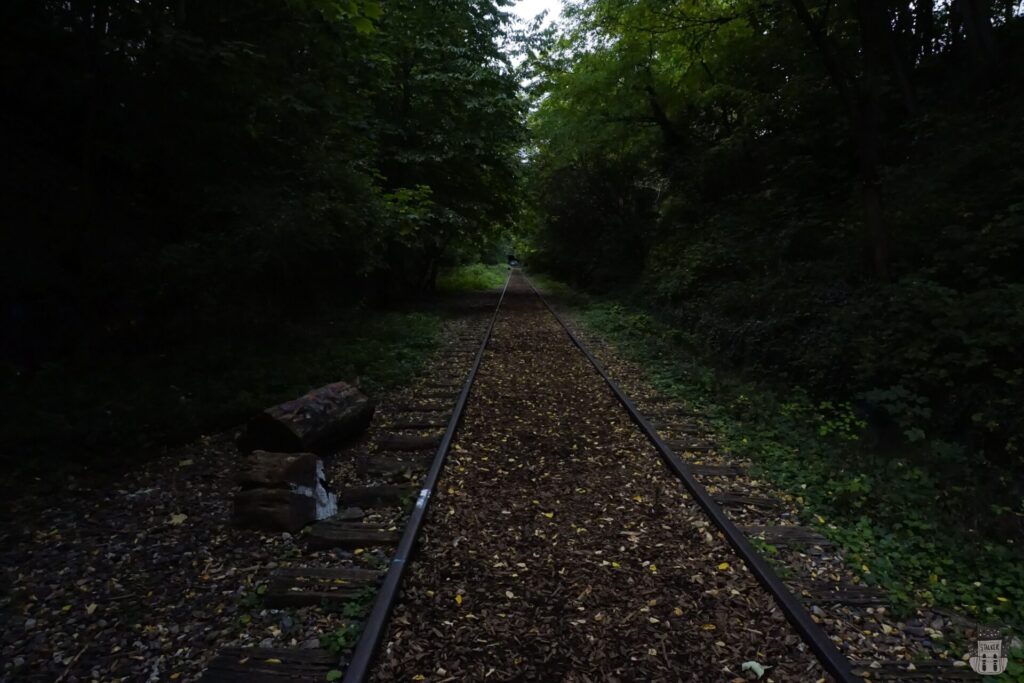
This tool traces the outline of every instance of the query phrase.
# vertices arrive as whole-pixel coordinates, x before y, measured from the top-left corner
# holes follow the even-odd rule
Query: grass
[[[508,275],[508,267],[502,264],[494,265],[487,265],[477,264],[457,266],[446,270],[439,275],[436,288],[440,291],[449,293],[488,290],[502,287]]]
[[[815,527],[842,546],[848,564],[865,582],[882,587],[894,597],[896,609],[908,613],[915,605],[931,605],[973,616],[985,623],[1007,625],[1018,635],[1024,632],[1024,557],[1011,541],[984,540],[957,527],[954,510],[945,509],[940,502],[948,497],[949,487],[970,483],[938,481],[908,458],[871,452],[861,437],[862,425],[849,405],[815,401],[797,387],[784,392],[754,384],[711,368],[699,355],[700,340],[665,325],[651,315],[610,300],[599,300],[577,295],[563,285],[549,288],[550,280],[530,276],[548,292],[566,294],[579,322],[611,342],[622,356],[643,365],[648,379],[656,388],[707,414],[723,447],[755,463],[755,473],[795,497],[802,509],[803,522]],[[1013,663],[1014,670],[1022,671],[1019,653]]]
[[[163,445],[183,442],[199,435],[236,425],[265,407],[293,398],[316,386],[338,380],[355,381],[371,396],[412,376],[437,342],[442,320],[435,313],[391,312],[322,319],[282,326],[270,334],[204,340],[172,350],[127,358],[83,356],[52,363],[29,375],[7,371],[0,385],[0,398],[7,407],[0,416],[3,456],[21,475],[35,476],[60,465],[97,470],[115,470],[140,459]],[[12,476],[7,479],[12,485],[25,476]]]

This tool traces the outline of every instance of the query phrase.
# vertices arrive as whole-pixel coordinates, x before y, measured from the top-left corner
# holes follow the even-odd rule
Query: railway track
[[[776,681],[862,681],[863,668],[854,669],[807,607],[808,596],[785,584],[759,554],[749,537],[785,543],[828,543],[808,529],[749,524],[759,518],[729,515],[726,508],[771,509],[779,501],[701,484],[742,474],[735,464],[705,461],[715,446],[704,439],[693,414],[646,400],[656,418],[648,419],[564,320],[517,270],[512,273],[476,347],[458,391],[435,396],[426,387],[404,407],[412,417],[390,423],[410,431],[444,428],[443,434],[385,435],[379,451],[434,453],[417,488],[374,492],[350,493],[341,504],[411,503],[402,530],[338,519],[314,526],[310,539],[322,547],[384,547],[391,558],[383,572],[361,569],[292,570],[279,575],[268,604],[338,606],[376,590],[373,606],[358,626],[361,634],[349,657],[339,658],[321,650],[225,651],[211,666],[204,681],[322,680],[343,674],[346,682],[373,680],[742,680],[745,670],[764,666]],[[866,672],[871,679],[960,680],[948,669],[916,679],[895,666]],[[443,419],[421,410],[454,396],[454,404]],[[379,471],[401,467],[378,455],[366,458]]]

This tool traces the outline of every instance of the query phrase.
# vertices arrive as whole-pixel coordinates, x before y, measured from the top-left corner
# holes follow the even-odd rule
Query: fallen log
[[[344,382],[337,382],[316,389],[298,398],[267,409],[249,421],[237,441],[238,448],[244,452],[258,450],[285,452],[311,452],[323,454],[363,432],[372,418],[374,407],[371,401],[356,388]]]

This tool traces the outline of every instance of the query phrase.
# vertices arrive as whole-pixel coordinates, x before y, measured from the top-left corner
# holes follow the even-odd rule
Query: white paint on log
[[[293,485],[292,490],[297,494],[313,498],[316,506],[316,518],[318,521],[334,516],[338,512],[337,498],[336,494],[328,492],[324,486],[325,476],[323,461],[319,459],[317,461],[317,483],[314,490],[309,487]]]

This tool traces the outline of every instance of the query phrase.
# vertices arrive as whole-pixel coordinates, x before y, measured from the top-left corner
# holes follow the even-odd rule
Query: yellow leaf
[[[656,573],[657,572],[657,568],[655,564],[651,564],[649,567],[649,569],[652,573]]]
[[[546,517],[550,519],[551,518],[553,518],[554,514],[553,512],[543,512],[542,514]]]
[[[461,606],[463,599],[461,595],[462,594],[456,594],[455,599],[456,603]]]
[[[1004,603],[1008,602],[1008,599],[1002,596],[997,596],[997,598],[996,598],[1000,603]]]
[[[610,563],[612,567],[617,569],[621,567],[621,565],[617,562],[614,561]]]
[[[280,659],[276,658],[269,658],[265,660],[265,663],[270,664],[281,664],[282,662]]]
[[[177,526],[182,524],[188,517],[187,515],[180,513],[171,515],[168,521],[172,525]]]
[[[363,553],[364,551],[365,550],[361,548],[357,548],[353,550],[353,554],[355,555],[359,555]]]
[[[715,624],[707,623],[702,626],[703,630],[710,631],[716,630],[716,628],[717,628]]]
[[[180,672],[176,672],[172,674],[171,673],[170,679],[172,680],[176,680],[181,677],[181,673]]]
[[[683,616],[683,612],[680,607],[676,607],[675,609],[674,607],[673,614],[678,617],[679,617]]]
[[[422,681],[426,680],[425,676],[421,674],[417,674],[411,679],[414,681]]]
[[[86,613],[90,615],[94,613],[97,607],[97,603],[92,603],[86,607]]]
[[[723,562],[718,565],[718,569],[723,571],[728,570],[730,566],[728,562]]]

